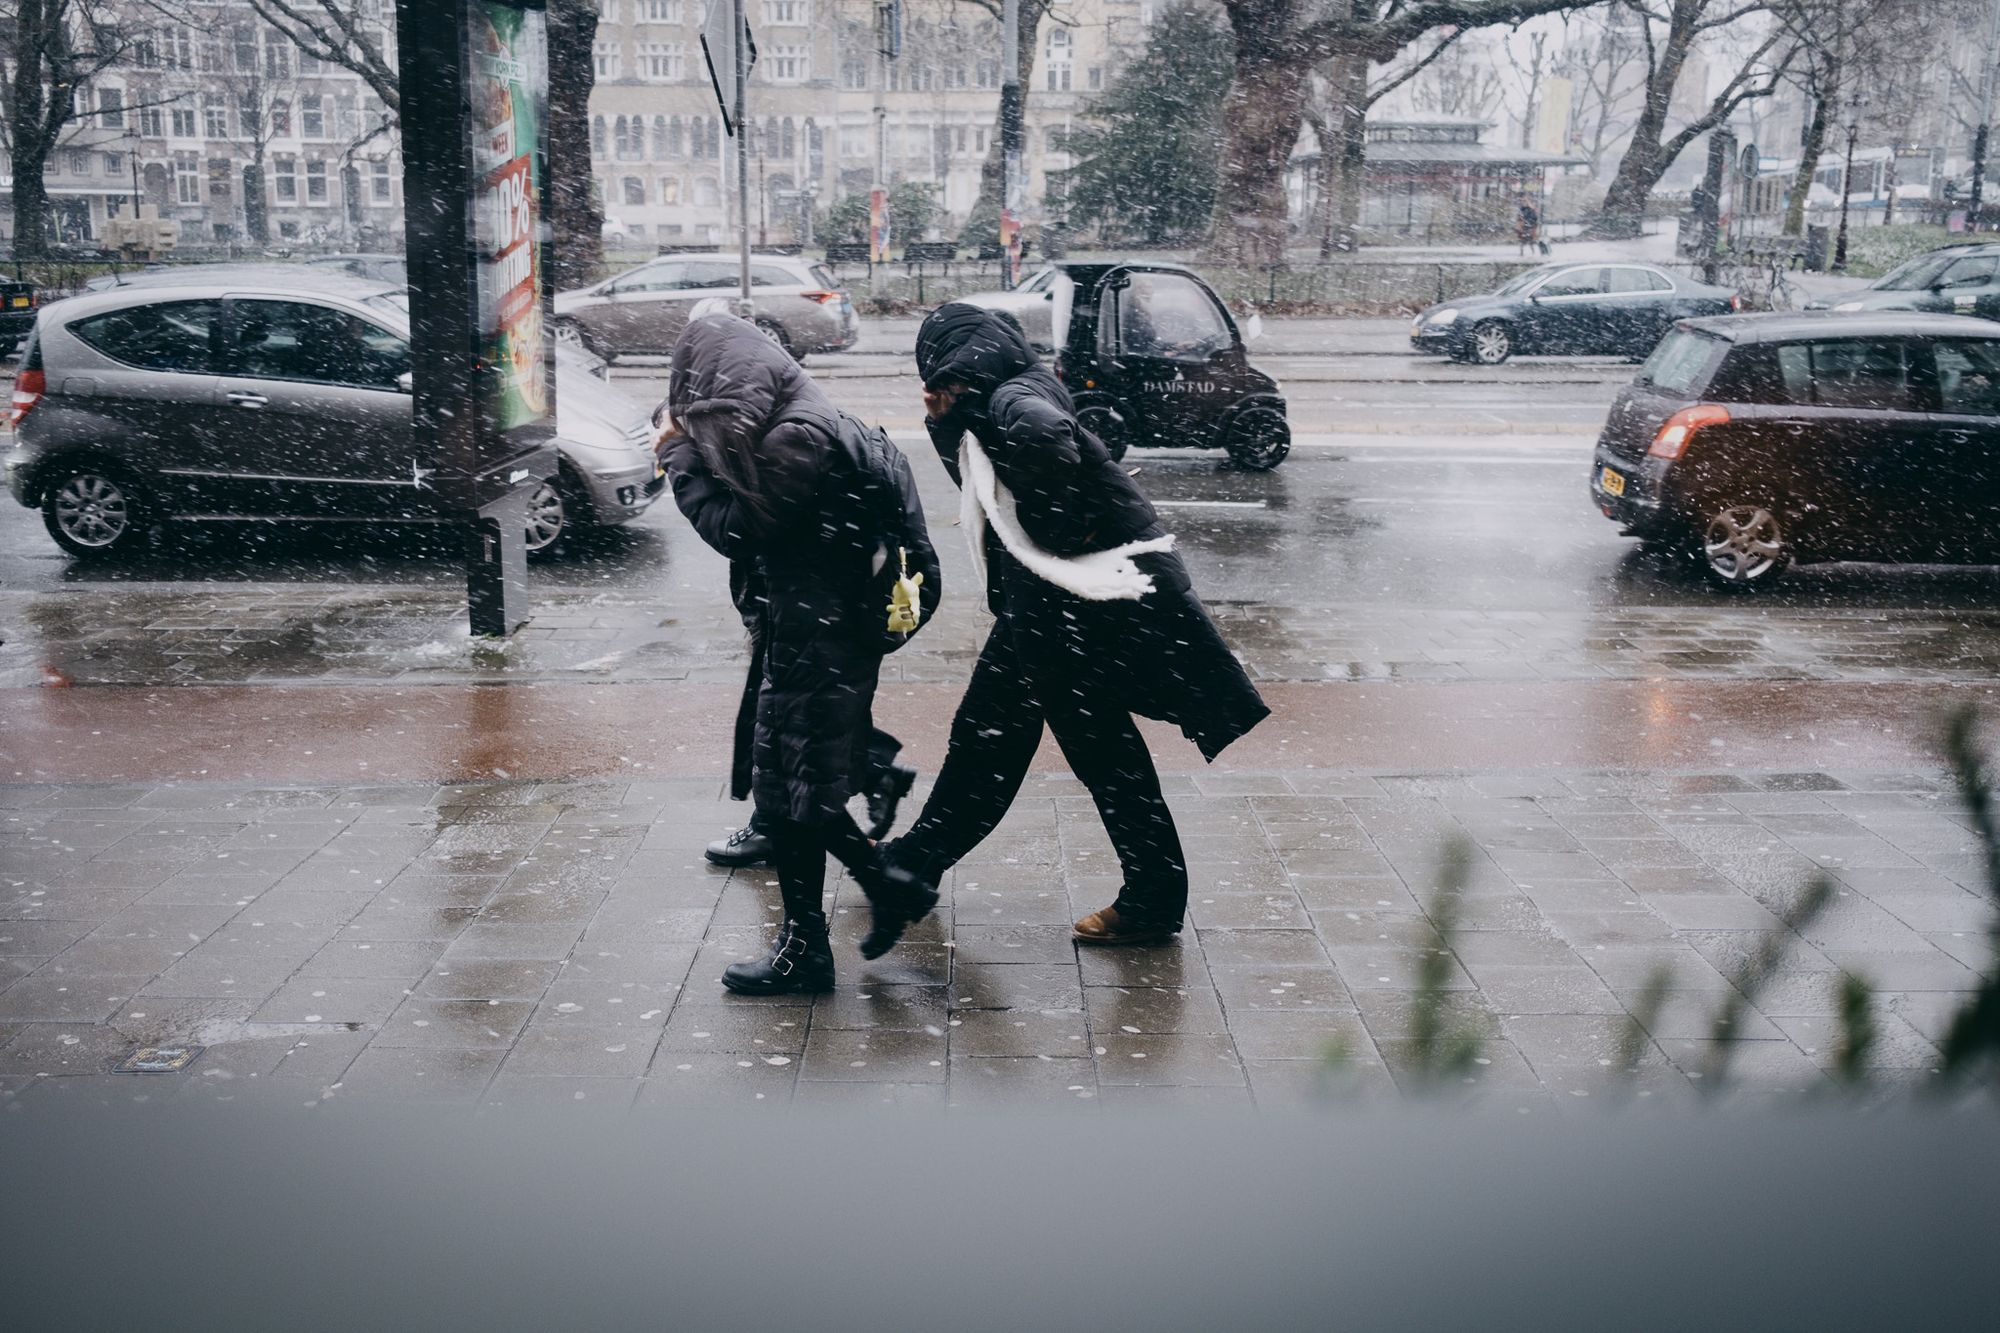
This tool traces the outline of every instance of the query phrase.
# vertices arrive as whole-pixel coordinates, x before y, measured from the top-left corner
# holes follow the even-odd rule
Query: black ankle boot
[[[733,993],[747,995],[773,995],[795,993],[820,993],[832,990],[835,981],[834,966],[824,915],[813,921],[784,920],[769,953],[758,961],[728,965],[722,976],[723,986]]]
[[[870,903],[871,929],[858,946],[864,958],[872,960],[886,954],[900,939],[906,928],[928,914],[937,905],[939,893],[936,881],[927,872],[897,864],[887,847],[878,850],[872,866],[852,872]]]

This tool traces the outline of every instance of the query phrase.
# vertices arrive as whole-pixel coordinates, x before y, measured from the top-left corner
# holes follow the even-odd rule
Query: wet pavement
[[[1405,1088],[1415,964],[1436,942],[1428,909],[1444,836],[1463,833],[1477,850],[1450,972],[1454,1001],[1488,1038],[1473,1092],[1512,1105],[1580,1104],[1630,1089],[1669,1101],[1698,1093],[1712,1005],[1817,869],[1838,875],[1835,906],[1800,939],[1733,1050],[1746,1084],[1766,1089],[1819,1083],[1841,975],[1869,975],[1884,995],[1883,1078],[1922,1078],[1950,1007],[1989,963],[1969,832],[1939,780],[1938,718],[2000,692],[2000,574],[1991,568],[1808,567],[1759,597],[1720,597],[1682,566],[1636,551],[1587,502],[1588,434],[1630,367],[1548,362],[1478,372],[1353,348],[1334,355],[1280,354],[1301,440],[1276,473],[1218,472],[1213,455],[1142,450],[1129,463],[1168,519],[1223,630],[1271,699],[1275,717],[1210,769],[1179,736],[1148,729],[1195,865],[1193,920],[1175,948],[1079,955],[1064,924],[1110,898],[1115,868],[1088,801],[1050,750],[1004,830],[957,873],[943,910],[891,958],[869,965],[843,944],[839,991],[810,1005],[727,1000],[714,979],[775,917],[768,874],[709,869],[697,849],[742,815],[721,793],[744,646],[717,560],[664,508],[626,529],[580,537],[535,571],[535,621],[504,645],[470,640],[449,549],[421,531],[178,527],[134,558],[96,567],[62,557],[27,510],[0,510],[0,1098],[277,1098],[322,1106],[374,1095],[482,1102],[828,1101],[1284,1104],[1329,1093],[1324,1053],[1344,1047],[1347,1091]],[[881,715],[930,773],[985,625],[951,521],[957,497],[915,430],[914,383],[886,358],[861,356],[822,368],[836,399],[899,430],[938,528],[948,591],[940,621],[887,663]],[[1654,962],[1674,964],[1677,986],[1628,1079],[1615,1068],[1616,1033]],[[183,1074],[106,1074],[135,1045],[162,1040],[208,1047]],[[859,933],[852,886],[841,883],[841,939]],[[619,372],[646,393],[656,368]]]
[[[1926,1078],[1948,1016],[1990,963],[1972,837],[1951,798],[1917,773],[1578,773],[1378,776],[1300,772],[1179,775],[1167,782],[1196,881],[1189,928],[1173,946],[1125,951],[1078,949],[1066,923],[1111,897],[1114,859],[1086,794],[1065,776],[1034,778],[999,833],[955,871],[943,906],[887,958],[866,964],[852,948],[866,920],[851,882],[835,888],[838,989],[819,999],[738,1000],[716,984],[724,965],[760,951],[778,912],[770,873],[706,867],[697,848],[735,819],[713,779],[346,785],[133,784],[0,786],[0,1099],[265,1100],[303,1108],[379,1098],[489,1105],[554,1102],[599,1106],[867,1102],[973,1106],[1289,1105],[1407,1091],[1417,1079],[1409,1046],[1419,958],[1449,948],[1447,1012],[1483,1037],[1466,1090],[1480,1102],[1536,1110],[1630,1097],[1673,1103],[1696,1099],[1717,1055],[1707,1026],[1737,970],[1822,870],[1836,877],[1833,905],[1797,939],[1727,1049],[1745,1094],[1818,1088],[1828,1077],[1841,977],[1866,975],[1880,992],[1878,1078],[1890,1084]],[[1432,924],[1439,846],[1452,835],[1476,846],[1448,944]],[[142,1075],[107,1072],[138,1046],[205,1046],[185,1071]],[[1648,1033],[1620,1054],[1627,1013],[1660,966],[1674,978]]]

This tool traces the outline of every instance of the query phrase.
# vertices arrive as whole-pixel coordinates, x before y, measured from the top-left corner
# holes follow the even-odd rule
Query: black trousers
[[[1089,790],[1119,858],[1125,882],[1115,904],[1123,915],[1179,924],[1185,916],[1189,880],[1182,848],[1149,751],[1130,714],[1070,691],[1038,693],[1022,667],[1003,620],[989,636],[953,722],[947,756],[925,808],[909,832],[894,844],[897,861],[939,873],[956,864],[992,832],[1014,801],[1047,725],[1075,775]]]
[[[761,638],[753,634],[748,674],[734,725],[731,794],[734,800],[747,800],[751,791],[752,755],[758,697],[763,682],[765,665]],[[876,728],[871,731],[863,771],[856,775],[858,791],[875,791],[886,779],[890,768],[902,750],[902,742],[885,731]],[[754,813],[751,822],[762,824]]]
[[[830,854],[851,870],[869,865],[874,859],[874,845],[844,811],[834,819],[810,821],[768,817],[761,821],[774,844],[773,865],[777,872],[786,916],[812,935],[825,932],[824,891],[827,858]]]

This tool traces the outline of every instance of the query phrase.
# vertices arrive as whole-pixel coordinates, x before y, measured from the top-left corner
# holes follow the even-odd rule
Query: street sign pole
[[[752,316],[750,266],[751,249],[750,236],[748,164],[749,128],[747,117],[748,45],[744,38],[746,23],[743,0],[731,0],[732,8],[734,64],[734,122],[736,126],[737,187],[739,222],[739,313],[747,319]]]
[[[1995,0],[1994,9],[1990,19],[1978,95],[1980,103],[1973,153],[1972,176],[1967,225],[1967,231],[1977,233],[1979,229],[1991,135],[1991,121],[1996,61],[2000,59],[2000,0]]]
[[[1020,172],[1023,144],[1023,98],[1019,80],[1019,0],[1004,0],[1002,23],[1003,46],[1000,126],[1002,173],[1000,236],[1003,289],[1012,289],[1016,284],[1020,239]]]
[[[463,525],[471,629],[476,636],[507,636],[528,620],[526,532],[529,498],[556,478],[554,352],[547,270],[548,227],[541,203],[546,180],[547,57],[545,0],[398,0],[400,125],[405,181],[415,440],[434,449],[434,469],[413,468],[412,486],[435,492],[444,514]]]

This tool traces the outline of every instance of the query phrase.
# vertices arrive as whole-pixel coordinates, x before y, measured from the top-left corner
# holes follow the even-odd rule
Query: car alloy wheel
[[[1702,543],[1703,564],[1711,577],[1727,587],[1746,587],[1770,582],[1783,570],[1789,556],[1781,523],[1768,506],[1746,504],[1726,506],[1710,518]]]
[[[45,503],[45,513],[51,533],[63,547],[80,554],[109,551],[126,540],[134,530],[133,504],[122,484],[100,473],[80,472],[67,476],[49,493]]]
[[[755,321],[757,329],[796,361],[803,362],[803,357],[792,349],[788,335],[782,325],[771,319],[759,319]]]
[[[573,320],[565,319],[556,322],[554,328],[555,337],[558,342],[574,345],[593,355],[599,355],[599,351],[582,325]]]
[[[1110,457],[1115,461],[1123,458],[1130,444],[1130,425],[1108,397],[1090,395],[1079,402],[1076,411],[1078,423],[1104,445]]]
[[[1491,322],[1481,325],[1473,331],[1471,342],[1472,359],[1480,365],[1498,365],[1509,359],[1513,352],[1511,333],[1506,325],[1498,322]]]
[[[542,481],[529,498],[527,507],[526,546],[529,554],[538,554],[551,548],[563,536],[567,525],[567,511],[564,499],[558,484],[552,481]]]

